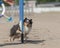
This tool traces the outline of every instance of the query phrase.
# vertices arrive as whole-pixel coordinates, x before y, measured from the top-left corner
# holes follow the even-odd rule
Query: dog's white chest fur
[[[29,31],[29,28],[26,26],[24,26],[24,31],[27,32]]]

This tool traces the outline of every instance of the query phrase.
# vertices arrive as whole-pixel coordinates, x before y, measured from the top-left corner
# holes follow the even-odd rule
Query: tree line
[[[60,0],[36,0],[37,5],[38,4],[50,2],[60,2]],[[19,4],[19,0],[15,0],[15,4],[18,5]],[[5,5],[9,5],[6,3],[2,0],[5,4]],[[30,1],[28,0],[23,0],[26,1]]]
[[[36,0],[37,5],[38,4],[42,3],[53,2],[60,2],[60,0]]]

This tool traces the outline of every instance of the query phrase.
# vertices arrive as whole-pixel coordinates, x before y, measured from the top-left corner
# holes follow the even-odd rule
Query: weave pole
[[[24,15],[24,4],[23,6],[24,0],[19,0],[19,21],[20,25],[19,23],[20,27],[21,31],[22,31],[21,36],[21,43],[24,43],[24,33],[23,35],[24,29],[23,25]]]

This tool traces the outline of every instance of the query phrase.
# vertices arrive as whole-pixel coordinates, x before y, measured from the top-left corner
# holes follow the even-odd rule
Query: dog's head
[[[32,19],[25,18],[24,21],[24,26],[32,27],[32,22],[33,24]]]

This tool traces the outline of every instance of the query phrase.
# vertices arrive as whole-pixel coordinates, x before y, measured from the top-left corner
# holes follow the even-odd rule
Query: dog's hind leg
[[[10,37],[9,40],[11,42],[12,42],[14,37]]]
[[[9,37],[6,41],[7,42],[11,42],[11,39],[13,38]]]
[[[15,39],[15,37],[13,37],[13,42]]]
[[[12,37],[9,37],[9,41],[11,42],[12,41]]]

